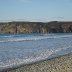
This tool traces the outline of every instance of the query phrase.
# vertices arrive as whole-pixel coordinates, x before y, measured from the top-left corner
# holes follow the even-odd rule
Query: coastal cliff
[[[45,22],[47,23],[41,22],[3,22],[5,23],[1,22],[0,23],[0,33],[10,33],[14,34],[21,33],[72,33],[72,22],[63,22],[53,21],[51,22]]]

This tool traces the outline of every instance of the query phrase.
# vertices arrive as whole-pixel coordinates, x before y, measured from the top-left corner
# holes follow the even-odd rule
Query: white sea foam
[[[69,52],[65,50],[69,50],[70,53],[72,50],[72,35],[49,35],[51,34],[47,35],[43,34],[44,35],[35,35],[35,36],[33,35],[25,37],[27,36],[15,36],[17,35],[10,37],[12,36],[6,37],[0,38],[0,42],[8,42],[6,43],[0,43],[0,57],[1,55],[0,60],[0,70],[3,69],[7,68],[16,67],[23,64],[27,64],[42,60],[44,60],[51,57],[56,54],[57,55],[61,54],[63,51],[65,55],[65,53],[67,53]],[[21,43],[16,41],[22,41]],[[25,54],[25,52],[28,53],[30,54]],[[44,39],[49,39],[48,41]],[[13,42],[15,43],[10,43]],[[41,45],[38,45],[39,44]],[[35,51],[37,52],[34,52]]]
[[[6,42],[19,41],[25,41],[36,40],[40,40],[53,38],[63,38],[72,37],[72,35],[62,35],[64,36],[60,35],[57,35],[53,36],[38,36],[26,37],[19,37],[9,36],[10,38],[3,38],[3,41],[1,38],[0,42]],[[8,36],[7,36],[7,37],[8,37]]]
[[[68,49],[68,48],[72,48],[72,46],[67,46],[69,47],[65,47],[56,49],[50,49],[41,51],[39,55],[35,57],[32,57],[32,56],[26,59],[24,59],[16,58],[11,60],[7,60],[5,63],[1,62],[0,63],[0,69],[11,68],[12,67],[16,67],[20,65],[21,65],[25,64],[23,65],[31,63],[38,61],[47,59],[48,57],[57,52]]]
[[[3,35],[1,36],[0,37],[2,38],[6,38],[17,37],[22,36],[20,35]]]

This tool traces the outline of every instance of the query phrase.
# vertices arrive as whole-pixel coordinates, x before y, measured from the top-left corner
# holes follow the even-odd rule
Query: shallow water
[[[59,33],[55,34],[18,34],[14,35],[10,34],[12,35],[8,34],[1,34],[0,37],[0,70],[7,68],[13,67],[16,66],[23,64],[26,64],[34,62],[48,58],[50,58],[61,55],[64,55],[68,53],[72,52],[72,34],[66,33],[68,34],[64,33],[57,34]]]

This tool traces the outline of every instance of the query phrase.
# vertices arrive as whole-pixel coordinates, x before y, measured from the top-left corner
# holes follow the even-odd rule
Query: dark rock
[[[63,22],[53,21],[51,22],[46,23],[40,22],[12,22],[0,23],[0,33],[11,33],[15,34],[20,33],[71,33],[72,31],[72,22]]]

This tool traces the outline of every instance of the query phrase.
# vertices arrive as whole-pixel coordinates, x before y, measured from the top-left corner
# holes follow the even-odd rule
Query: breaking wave
[[[50,49],[44,50],[39,52],[39,55],[29,57],[29,58],[24,59],[16,58],[11,60],[7,60],[7,61],[3,63],[4,62],[0,62],[0,70],[2,70],[6,68],[10,68],[20,66],[18,65],[23,65],[33,63],[37,61],[48,59],[51,55],[56,53],[60,51],[67,50],[65,49],[72,48],[72,46],[67,46],[69,47],[65,47],[56,49],[52,49],[48,50]],[[38,54],[38,53],[37,52],[37,54]],[[58,55],[59,54],[57,54],[57,55]]]
[[[10,35],[0,36],[0,71],[4,69],[10,68],[17,67],[21,65],[23,65],[33,63],[37,61],[39,61],[47,59],[61,55],[62,55],[72,52],[72,35],[70,34],[66,35],[68,34],[64,35],[50,34],[42,34],[38,35]],[[20,42],[21,41],[23,42]],[[7,43],[4,43],[5,42]]]
[[[72,37],[72,35],[52,35],[44,34],[41,36],[33,36],[25,37],[27,36],[23,37],[24,36],[20,37],[20,35],[14,35],[10,36],[12,35],[8,36],[4,36],[2,37],[4,38],[0,37],[0,42],[7,42],[20,41],[24,41],[37,40],[49,39],[54,38],[63,38]]]

